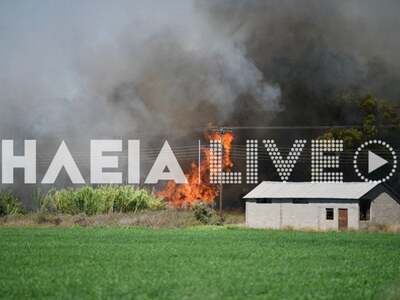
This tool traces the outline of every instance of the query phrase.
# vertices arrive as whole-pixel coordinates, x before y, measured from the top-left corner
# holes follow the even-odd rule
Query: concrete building
[[[264,181],[244,197],[246,201],[246,226],[257,228],[294,228],[298,229],[305,228],[325,230],[335,230],[358,229],[372,225],[389,225],[400,224],[400,201],[396,194],[389,188],[381,184],[369,182],[334,183],[288,182],[272,182]]]

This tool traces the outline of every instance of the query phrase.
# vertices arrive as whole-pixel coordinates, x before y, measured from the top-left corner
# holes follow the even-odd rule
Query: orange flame
[[[202,150],[204,155],[200,167],[200,173],[199,170],[199,166],[193,161],[189,171],[186,175],[188,183],[187,184],[177,185],[174,180],[168,182],[164,190],[158,193],[158,196],[165,198],[173,207],[180,208],[193,206],[193,203],[200,200],[212,204],[214,200],[219,194],[218,186],[208,183],[210,182],[209,178],[210,160],[211,152],[208,147]],[[224,150],[223,165],[224,171],[228,171],[233,167],[233,163],[231,159],[231,155],[232,143],[234,139],[234,135],[229,132],[224,134],[218,133],[213,133],[206,137],[210,140],[217,140],[221,141]]]

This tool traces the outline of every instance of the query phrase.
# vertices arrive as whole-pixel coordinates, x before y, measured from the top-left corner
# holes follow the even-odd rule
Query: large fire
[[[179,208],[190,206],[195,202],[200,200],[212,204],[214,200],[219,194],[219,190],[218,186],[209,183],[210,158],[211,154],[210,148],[206,147],[202,149],[203,154],[203,158],[201,161],[200,167],[193,161],[189,171],[186,175],[188,182],[188,184],[178,185],[173,181],[168,182],[164,190],[158,193],[159,196],[163,197],[173,206]],[[207,136],[208,140],[214,140],[221,141],[224,150],[223,163],[223,170],[228,171],[233,167],[233,163],[231,159],[231,154],[232,144],[234,137],[233,133],[228,132],[226,133],[213,133]]]

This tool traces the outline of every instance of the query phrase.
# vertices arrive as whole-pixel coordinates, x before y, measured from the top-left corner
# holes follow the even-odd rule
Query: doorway
[[[347,230],[348,228],[348,209],[345,209],[339,208],[338,220],[339,224],[339,230]]]

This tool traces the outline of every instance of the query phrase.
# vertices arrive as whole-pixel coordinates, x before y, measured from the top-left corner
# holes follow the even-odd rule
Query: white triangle
[[[389,162],[371,151],[368,151],[368,173],[371,173],[384,165],[385,165]]]

